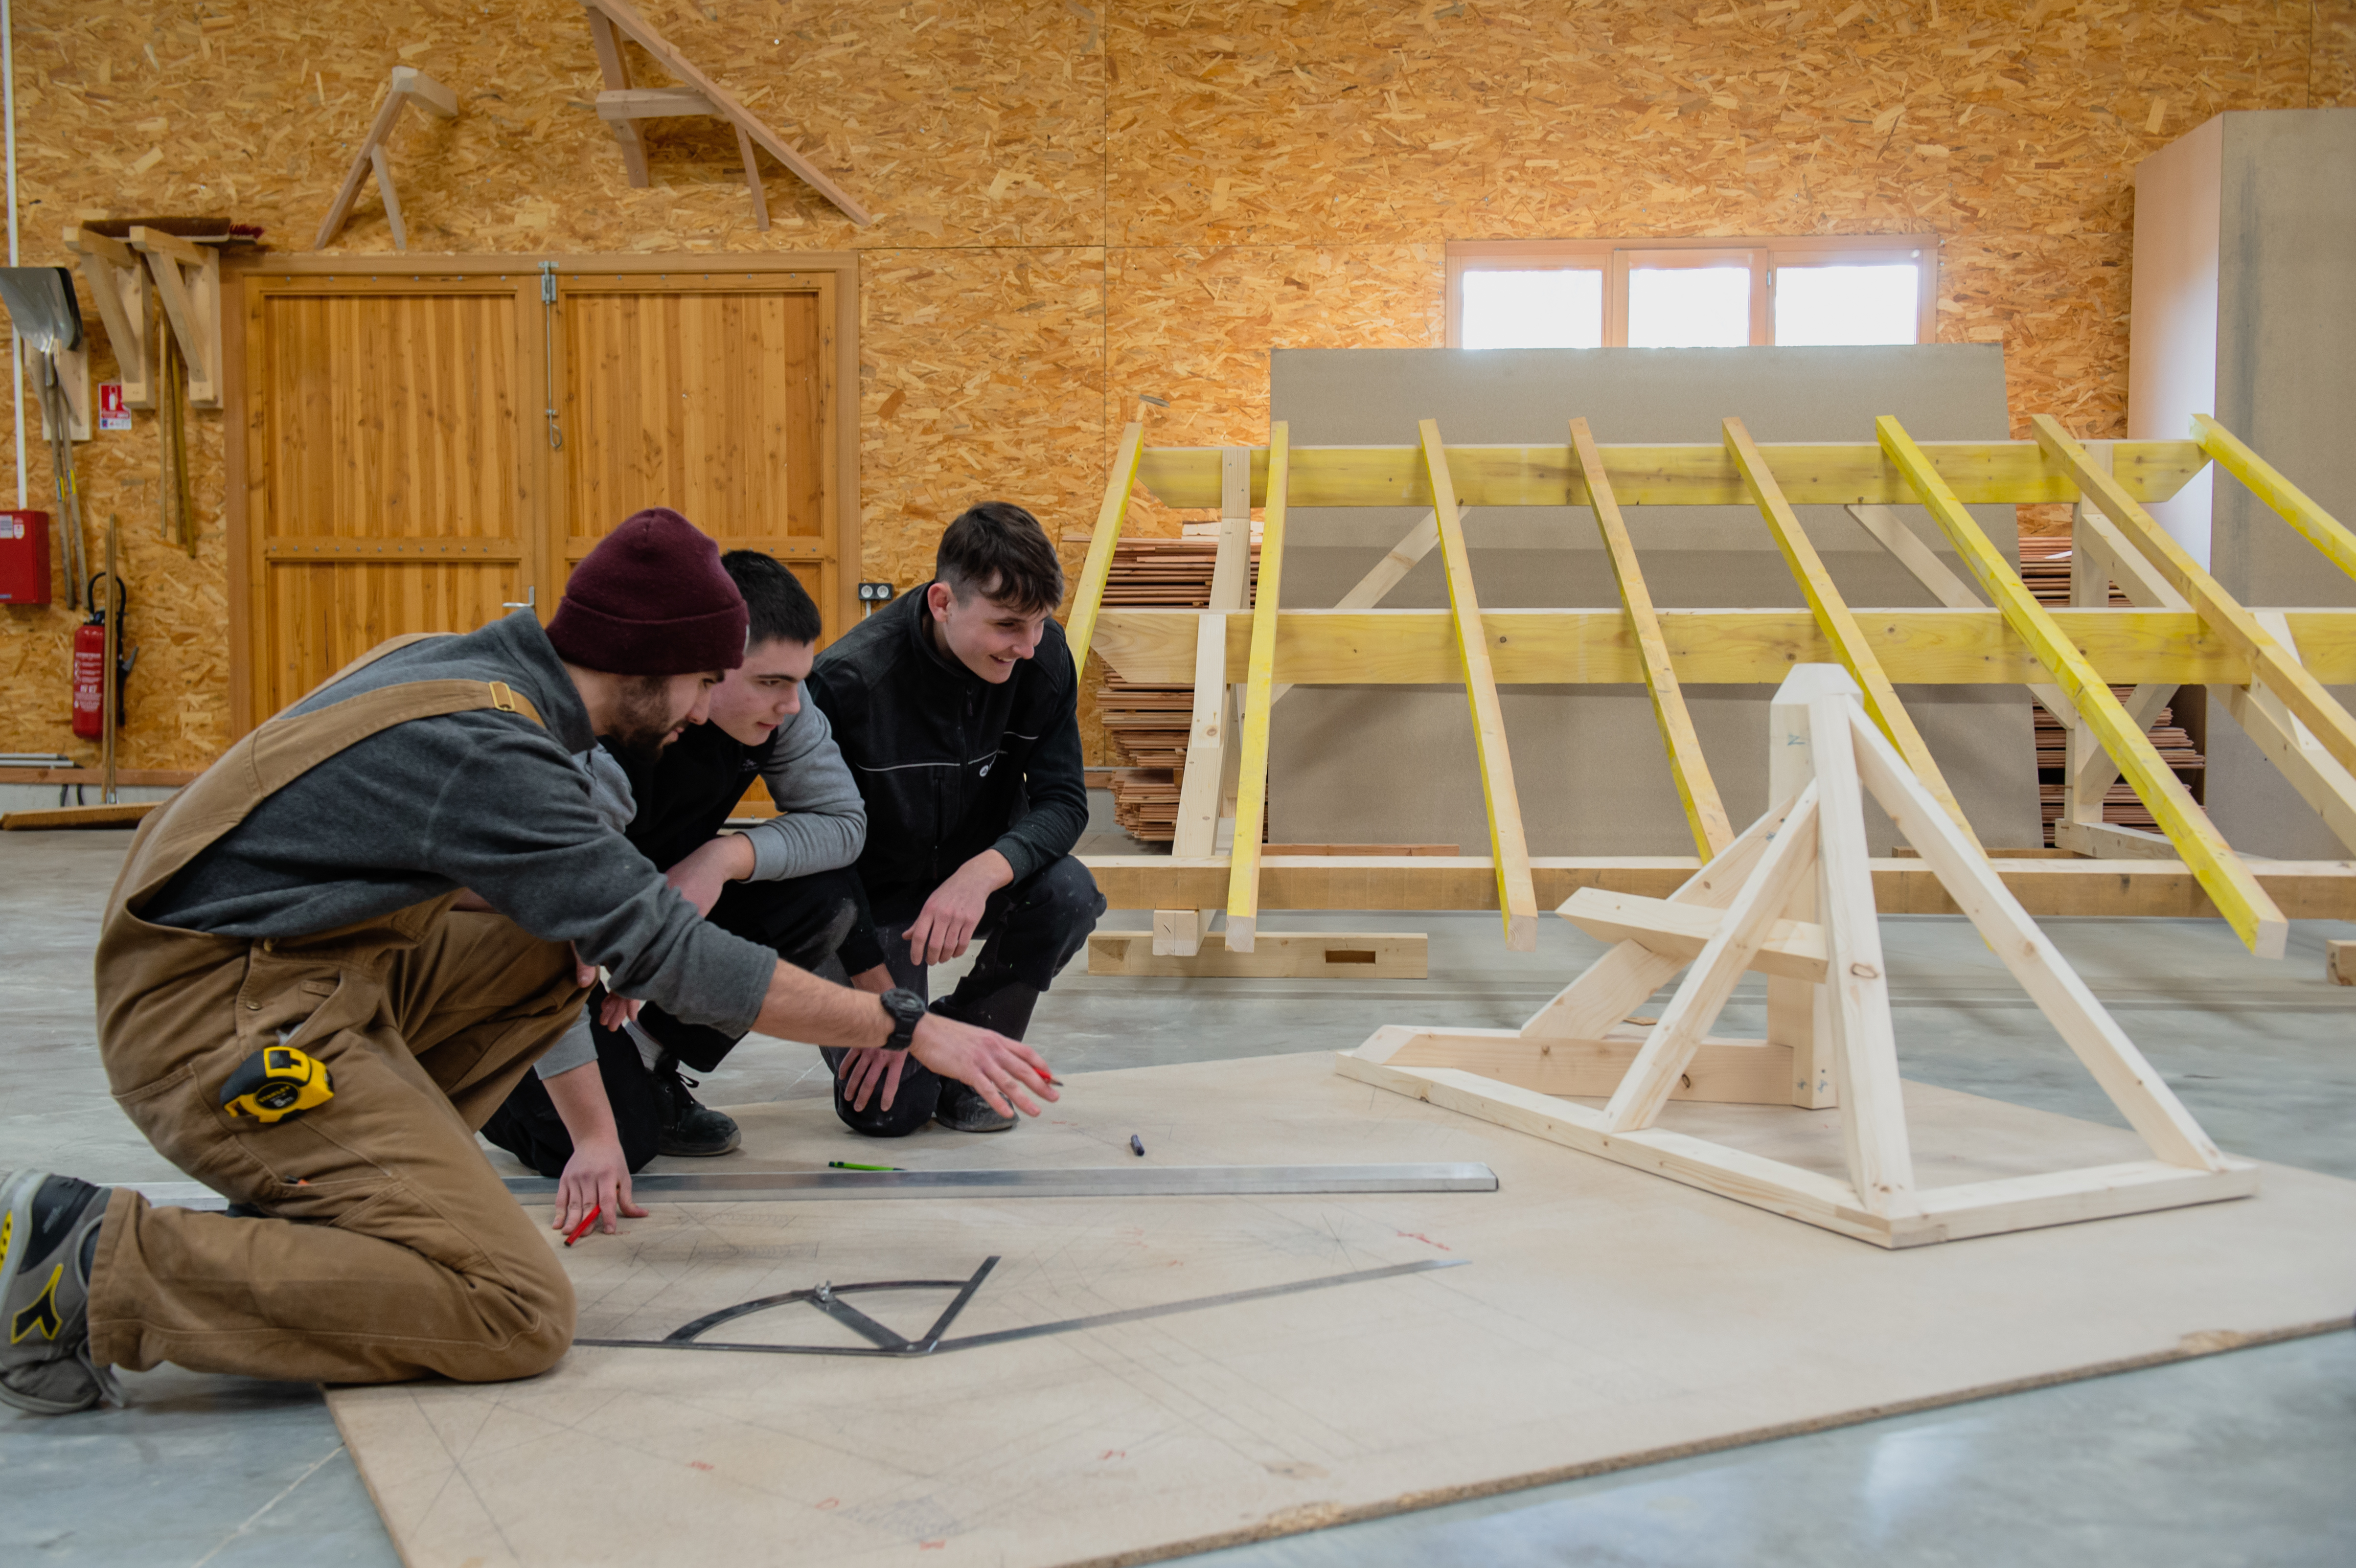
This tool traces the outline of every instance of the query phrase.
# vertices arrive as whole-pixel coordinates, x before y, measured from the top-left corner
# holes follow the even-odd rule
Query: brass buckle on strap
[[[493,680],[487,683],[492,707],[498,710],[511,713],[519,711],[518,700],[512,689],[503,681]]]

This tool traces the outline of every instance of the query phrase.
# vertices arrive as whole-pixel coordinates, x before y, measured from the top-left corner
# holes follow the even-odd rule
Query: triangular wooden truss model
[[[834,205],[857,226],[873,221],[868,210],[735,99],[698,69],[624,0],[581,0],[606,89],[597,98],[597,112],[609,123],[622,152],[630,185],[645,188],[651,181],[639,121],[665,117],[710,117],[726,120],[734,129],[758,229],[766,230],[771,224],[755,151],[764,149]],[[621,46],[624,37],[639,46],[656,63],[683,85],[665,88],[636,88]]]
[[[322,250],[332,241],[348,219],[364,181],[373,172],[397,250],[406,251],[406,228],[384,145],[404,106],[413,101],[423,111],[447,121],[459,113],[455,96],[449,89],[412,67],[393,68],[386,97],[370,125],[315,239],[314,250]]]
[[[1867,716],[1858,688],[1837,666],[1802,666],[1786,680],[1771,710],[1772,807],[1665,901],[1581,890],[1558,912],[1616,944],[1517,1032],[1387,1028],[1336,1061],[1339,1072],[1884,1246],[1900,1247],[2248,1196],[2257,1189],[2256,1166],[2222,1154],[2025,912],[1961,828]],[[2152,1151],[2149,1160],[1924,1189],[1917,1187],[1903,1108],[1862,813],[1869,792]],[[1839,1107],[1847,1180],[1653,1125],[1670,1098]],[[1742,975],[1755,968],[1785,986],[1771,1001],[1770,1040],[1719,1040],[1708,1032]],[[1655,1022],[1633,1033],[1621,1020],[1682,968],[1686,976]],[[1599,1110],[1556,1096],[1609,1096]]]

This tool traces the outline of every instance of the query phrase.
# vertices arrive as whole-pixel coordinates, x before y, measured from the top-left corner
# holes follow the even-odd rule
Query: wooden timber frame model
[[[1966,830],[1869,714],[1869,699],[1838,665],[1802,665],[1785,680],[1770,709],[1771,808],[1664,901],[1582,889],[1559,912],[1612,946],[1519,1030],[1446,1030],[1393,1025],[1335,1060],[1340,1073],[1893,1249],[2245,1196],[2257,1190],[2256,1165],[2222,1154],[1996,875]],[[1862,809],[1867,793],[1883,807],[2147,1147],[2152,1158],[2072,1170],[1918,1188],[1903,1107]],[[1669,1099],[1837,1107],[1847,1179],[1654,1125]],[[1771,980],[1769,1039],[1721,1040],[1708,1032],[1744,972],[1756,969]],[[1633,1029],[1622,1019],[1682,968],[1686,976],[1658,1018]],[[1591,1107],[1557,1096],[1603,1098]]]
[[[1141,423],[1124,430],[1076,592],[1066,636],[1082,669],[1091,650],[1132,682],[1194,683],[1193,715],[1173,854],[1087,859],[1112,907],[1154,910],[1155,952],[1196,954],[1209,916],[1225,908],[1226,952],[1251,952],[1260,909],[1499,909],[1510,947],[1532,948],[1537,914],[1582,889],[1666,898],[1736,842],[1680,692],[1680,682],[1773,685],[1798,664],[1837,662],[1857,684],[1863,711],[1979,860],[1986,858],[1894,689],[1900,684],[2025,684],[2070,731],[2067,805],[2056,844],[2086,859],[1999,859],[1989,872],[2029,914],[2222,916],[2259,957],[2281,957],[2290,918],[2356,918],[2356,861],[2254,861],[2234,851],[2147,738],[2146,723],[2179,684],[2204,684],[2356,856],[2356,722],[2324,686],[2356,681],[2356,610],[2261,610],[2242,606],[2147,513],[2212,461],[2246,485],[2340,569],[2356,576],[2356,537],[2215,421],[2198,416],[2191,440],[2080,443],[2040,414],[2032,442],[1919,443],[1892,417],[1878,419],[1873,443],[1759,444],[1730,417],[1719,445],[1601,445],[1576,418],[1561,445],[1446,446],[1435,421],[1421,421],[1416,445],[1292,449],[1281,421],[1264,448],[1145,449]],[[1271,708],[1291,684],[1463,684],[1471,706],[1491,841],[1488,858],[1261,857]],[[1501,684],[1634,683],[1647,688],[1697,853],[1693,857],[1532,858],[1524,832],[1497,691]],[[1622,508],[1649,505],[1756,507],[1803,591],[1806,610],[1658,610],[1651,602]],[[1462,507],[1590,507],[1620,586],[1619,610],[1480,610],[1459,510]],[[1140,481],[1165,506],[1222,511],[1209,610],[1105,608],[1102,596],[1132,487]],[[1429,507],[1429,516],[1333,610],[1280,609],[1287,508],[1290,507]],[[1792,508],[1842,504],[1934,593],[1943,608],[1855,611],[1845,602]],[[2073,503],[2072,607],[2047,610],[1965,508],[1976,504]],[[1954,912],[1961,899],[1922,859],[1870,862],[1872,900],[1885,912]],[[1443,555],[1448,610],[1379,610],[1376,603],[1434,544]],[[1977,595],[1916,540],[1888,507],[1922,504],[1976,582]],[[2115,778],[2125,778],[2161,827],[2155,835],[2103,824],[2100,804]],[[1264,508],[1256,603],[1243,608],[1253,506]],[[2108,605],[2114,581],[2131,604]]]

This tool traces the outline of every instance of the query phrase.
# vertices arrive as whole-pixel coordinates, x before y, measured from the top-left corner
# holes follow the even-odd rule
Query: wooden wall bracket
[[[219,250],[210,245],[199,244],[157,229],[134,225],[129,231],[129,246],[145,255],[167,322],[188,368],[187,397],[190,407],[220,408],[222,399],[222,333]]]
[[[126,408],[151,409],[155,401],[155,347],[148,330],[154,316],[154,284],[138,253],[124,241],[74,225],[64,231],[65,248],[73,254],[97,304],[101,318],[115,354]]]
[[[314,250],[324,250],[344,227],[362,184],[370,172],[374,173],[397,250],[407,250],[404,221],[383,145],[404,105],[413,101],[423,110],[444,119],[455,118],[459,110],[454,92],[414,69],[403,66],[392,69],[388,94],[362,142],[314,241]]]

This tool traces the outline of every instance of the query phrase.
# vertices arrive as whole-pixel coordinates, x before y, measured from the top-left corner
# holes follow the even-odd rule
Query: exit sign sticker
[[[124,403],[123,384],[119,381],[102,382],[99,388],[99,412],[98,426],[101,431],[129,431],[132,427],[132,417]]]

